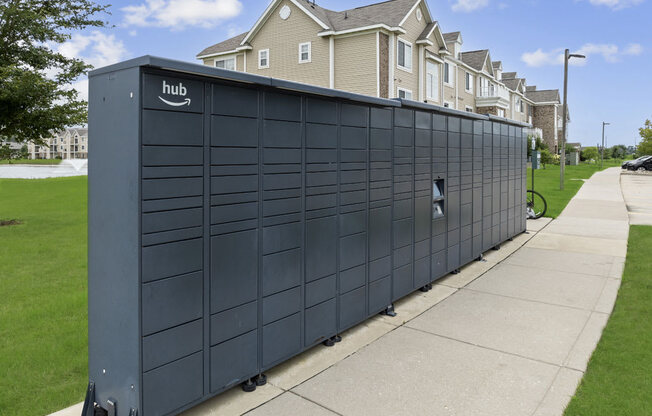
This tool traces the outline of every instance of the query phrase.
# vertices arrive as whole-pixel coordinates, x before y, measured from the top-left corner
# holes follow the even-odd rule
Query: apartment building
[[[328,10],[306,0],[273,0],[260,18],[248,32],[209,47],[196,56],[207,65],[300,82],[385,98],[399,97],[442,104],[444,79],[440,75],[448,51],[438,22],[433,21],[427,3],[420,0],[393,0],[339,12]]]
[[[462,51],[463,41],[461,32],[442,33],[439,21],[434,20],[426,0],[391,0],[342,11],[334,11],[322,7],[311,0],[273,0],[249,31],[206,48],[196,56],[206,65],[310,84],[384,98],[401,98],[420,101],[459,110],[499,116],[535,125],[546,117],[543,110],[540,117],[535,117],[534,110],[539,104],[528,95],[526,80],[513,72],[503,72],[502,63],[492,61],[489,50]],[[556,134],[549,138],[551,143],[557,140]]]
[[[559,90],[537,90],[537,86],[526,86],[526,96],[532,103],[532,124],[542,130],[542,137],[544,141],[548,146],[550,150],[556,153],[559,151],[558,140],[562,137],[563,107],[560,98]],[[570,113],[567,108],[566,114],[567,122],[570,122]]]
[[[33,143],[28,143],[28,151],[31,159],[88,159],[88,129],[84,128],[69,128],[56,133],[50,138],[45,139],[45,145],[36,145]]]

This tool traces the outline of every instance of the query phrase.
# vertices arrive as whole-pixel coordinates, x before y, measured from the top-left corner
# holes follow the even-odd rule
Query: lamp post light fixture
[[[566,49],[564,56],[564,90],[562,124],[562,136],[560,148],[561,151],[560,156],[560,190],[564,189],[565,157],[566,134],[567,126],[567,95],[568,73],[568,62],[570,58],[578,58],[582,59],[587,57],[580,54],[570,54],[569,49]]]
[[[610,123],[602,121],[602,138],[601,157],[601,163],[600,167],[602,170],[603,166],[604,153],[605,143],[605,126],[610,125]]]

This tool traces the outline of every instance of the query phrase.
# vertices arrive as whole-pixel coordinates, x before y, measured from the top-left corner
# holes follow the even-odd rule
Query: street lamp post
[[[562,136],[560,148],[561,151],[560,156],[560,190],[564,189],[565,158],[565,145],[566,141],[567,119],[567,96],[568,74],[568,62],[570,58],[585,58],[585,56],[580,54],[570,54],[569,49],[566,49],[564,56],[564,98],[562,120]]]
[[[601,163],[600,167],[602,170],[603,166],[604,153],[605,141],[605,127],[606,125],[610,125],[611,124],[603,121],[602,124],[602,138],[601,157]]]

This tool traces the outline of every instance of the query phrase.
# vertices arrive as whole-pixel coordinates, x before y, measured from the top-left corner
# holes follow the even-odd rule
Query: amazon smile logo
[[[187,89],[180,81],[178,85],[172,85],[163,80],[162,83],[162,93],[167,95],[171,95],[184,97],[187,93]],[[157,97],[164,103],[168,105],[176,107],[185,106],[185,105],[190,106],[191,102],[191,98],[185,98],[179,102],[167,100],[160,96]]]

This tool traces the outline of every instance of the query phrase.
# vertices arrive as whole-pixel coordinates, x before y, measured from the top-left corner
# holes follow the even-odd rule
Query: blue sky
[[[570,67],[569,86],[569,105],[572,121],[569,126],[569,142],[578,141],[586,145],[595,145],[601,138],[601,124],[603,120],[612,123],[607,128],[607,143],[633,145],[638,137],[638,129],[646,118],[652,118],[652,82],[649,75],[652,71],[652,0],[429,0],[428,4],[434,19],[439,21],[444,32],[461,30],[464,42],[463,50],[490,49],[492,60],[502,60],[505,72],[515,71],[530,84],[542,89],[563,88],[563,67],[558,59],[564,48],[585,53],[589,58]],[[65,53],[81,57],[97,67],[134,57],[147,54],[194,62],[196,53],[208,46],[249,29],[267,6],[267,1],[241,0],[114,0],[108,21],[116,27],[110,29],[92,30],[74,34],[70,42],[60,46]],[[370,4],[375,0],[316,0],[322,7],[339,10]],[[85,95],[84,81],[76,86]]]

